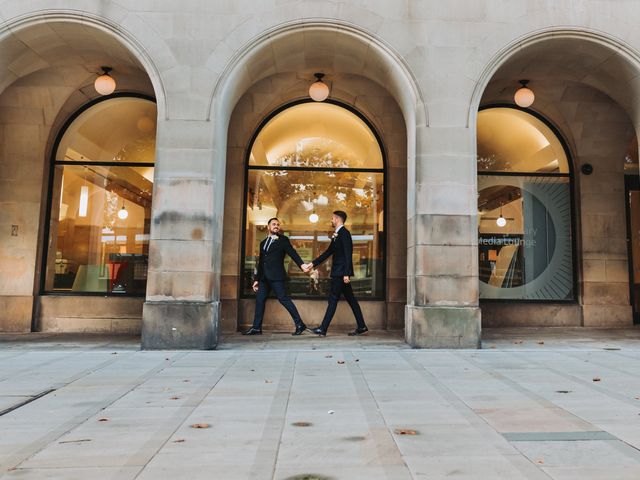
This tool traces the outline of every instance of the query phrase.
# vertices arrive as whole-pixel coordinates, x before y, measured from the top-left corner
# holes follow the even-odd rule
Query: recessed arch
[[[588,45],[592,45],[599,50],[599,54],[635,73],[624,83],[633,88],[617,89],[619,92],[629,91],[629,98],[640,98],[640,52],[621,39],[601,31],[580,27],[554,27],[525,34],[506,45],[492,57],[479,76],[470,99],[467,124],[470,128],[475,129],[478,110],[482,103],[482,98],[487,87],[498,71],[518,54],[538,45],[548,42],[577,41]],[[629,108],[627,111],[637,130],[640,125],[640,106],[635,102],[628,102],[620,101],[620,97],[615,92],[618,85],[606,84],[594,86],[601,89],[620,104]],[[602,68],[604,61],[594,66]],[[592,74],[596,77],[597,73]]]
[[[48,28],[52,25],[59,24],[66,24],[75,25],[82,29],[92,28],[103,33],[123,46],[145,72],[153,86],[154,94],[158,108],[158,118],[166,118],[166,92],[161,76],[157,67],[146,47],[132,34],[111,19],[86,12],[80,13],[68,10],[50,10],[45,12],[30,13],[4,22],[0,25],[0,44],[14,39],[23,33],[36,28]],[[37,62],[30,68],[22,72],[13,72],[9,69],[0,70],[0,92],[19,77],[47,67],[45,55],[44,62]],[[13,49],[12,56],[4,61],[7,65],[21,56],[28,55],[29,46],[22,44],[23,49]]]

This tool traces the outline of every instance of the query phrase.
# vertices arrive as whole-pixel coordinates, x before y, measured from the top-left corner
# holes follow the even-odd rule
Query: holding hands
[[[313,269],[313,263],[311,262],[300,265],[303,272],[308,273],[312,271]]]

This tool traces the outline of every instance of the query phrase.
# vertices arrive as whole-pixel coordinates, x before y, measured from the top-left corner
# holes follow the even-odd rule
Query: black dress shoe
[[[357,328],[353,331],[348,333],[348,336],[356,336],[361,335],[367,332],[368,332],[368,328],[366,326],[363,328]]]
[[[320,336],[326,336],[326,330],[322,329],[321,327],[317,327],[310,330],[311,332]]]
[[[298,325],[297,324],[295,332],[292,333],[293,336],[298,336],[302,334],[307,329],[306,325],[302,324]]]
[[[252,327],[247,330],[240,332],[244,335],[261,335],[262,333],[262,331],[263,330]]]

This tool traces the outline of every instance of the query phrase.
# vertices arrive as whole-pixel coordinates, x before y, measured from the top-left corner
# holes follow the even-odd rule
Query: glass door
[[[626,177],[626,188],[628,200],[627,207],[628,235],[630,278],[630,294],[633,312],[634,323],[640,323],[640,178],[634,175]]]

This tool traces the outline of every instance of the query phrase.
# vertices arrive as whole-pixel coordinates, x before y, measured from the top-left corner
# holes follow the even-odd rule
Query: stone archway
[[[164,116],[164,91],[157,70],[144,48],[120,26],[101,17],[64,11],[48,11],[44,13],[23,15],[3,24],[0,33],[0,43],[3,47],[3,63],[0,67],[0,93],[7,108],[0,125],[3,131],[3,150],[0,155],[3,165],[2,192],[7,196],[3,201],[9,213],[5,220],[15,227],[16,237],[14,242],[2,243],[0,256],[3,267],[0,285],[0,306],[9,313],[6,317],[10,323],[3,323],[0,328],[9,331],[27,331],[43,329],[74,331],[104,331],[106,322],[111,324],[106,330],[139,332],[142,299],[118,299],[111,303],[98,298],[90,310],[77,297],[40,297],[41,260],[46,230],[43,225],[46,212],[48,190],[49,162],[54,140],[60,128],[74,111],[98,95],[93,88],[93,81],[101,65],[111,65],[118,80],[118,90],[136,92],[157,97]]]
[[[478,107],[499,103],[511,103],[520,79],[527,78],[536,93],[536,101],[531,108],[555,125],[567,142],[574,161],[575,180],[575,272],[577,279],[573,303],[563,304],[482,303],[483,319],[488,326],[568,326],[602,326],[619,327],[631,325],[624,189],[625,182],[624,159],[637,134],[640,116],[640,54],[619,40],[601,33],[580,29],[550,29],[520,38],[500,51],[485,69],[475,89],[469,113],[469,124],[475,130]],[[593,174],[587,175],[579,172],[584,164],[593,166]]]
[[[281,105],[307,96],[308,80],[314,71],[323,71],[332,83],[332,98],[360,109],[373,121],[383,137],[388,135],[389,159],[393,172],[388,176],[396,190],[403,191],[407,180],[406,158],[413,159],[415,150],[415,124],[426,123],[426,112],[417,87],[405,65],[388,47],[366,32],[334,22],[310,22],[306,24],[285,25],[243,50],[238,56],[234,67],[227,71],[215,92],[214,104],[221,115],[229,108],[234,108],[230,118],[227,148],[227,205],[242,201],[239,162],[243,157],[242,149],[264,116]],[[228,328],[236,330],[237,311],[237,252],[229,252],[229,245],[238,245],[239,231],[231,228],[233,216],[225,220],[225,240],[222,245],[224,262],[222,269],[223,318]],[[394,318],[390,324],[381,319],[385,327],[396,328],[403,326],[404,309],[407,259],[404,250],[400,256],[388,258],[387,306],[382,316]],[[394,201],[402,203],[395,209],[398,213],[391,221],[397,233],[394,240],[407,245],[405,198],[396,197]],[[389,106],[386,110],[380,107],[384,101]],[[228,211],[238,212],[237,205]]]
[[[414,222],[416,196],[413,189],[415,176],[416,128],[427,124],[426,108],[419,89],[402,59],[376,37],[354,26],[334,21],[308,21],[282,25],[265,33],[241,49],[222,74],[211,99],[210,119],[215,128],[213,169],[208,186],[203,185],[202,198],[210,198],[211,205],[204,213],[205,236],[211,237],[210,273],[202,272],[211,288],[210,292],[203,292],[202,300],[176,303],[164,300],[159,291],[149,295],[145,307],[145,321],[143,327],[143,347],[150,348],[171,345],[176,346],[199,345],[203,348],[215,348],[221,320],[221,293],[226,287],[221,276],[223,265],[223,234],[226,224],[222,207],[224,203],[229,129],[232,113],[241,98],[250,88],[269,76],[317,70],[319,65],[328,72],[358,76],[385,88],[399,107],[406,127],[406,157],[408,161],[408,198],[407,217]],[[160,326],[167,315],[189,318],[189,328],[179,335]],[[300,95],[307,80],[298,79],[295,96]],[[330,64],[325,63],[320,57],[330,51]],[[406,263],[410,265],[416,260],[410,257]],[[313,44],[313,49],[299,47]],[[405,245],[412,246],[412,242],[408,239]],[[150,333],[146,342],[145,331]],[[196,222],[195,216],[189,223]]]

